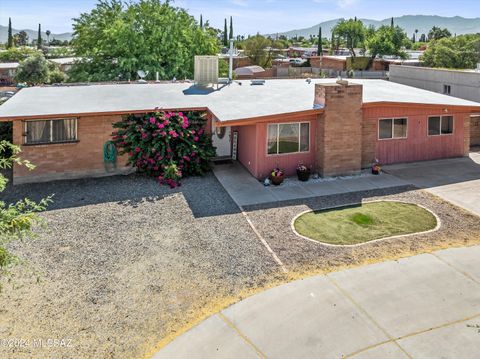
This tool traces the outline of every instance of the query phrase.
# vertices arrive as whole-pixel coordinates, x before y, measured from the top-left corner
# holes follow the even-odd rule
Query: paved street
[[[154,359],[169,358],[253,358],[257,357],[278,358],[339,358],[343,357],[364,358],[476,358],[480,350],[480,334],[476,326],[480,324],[480,246],[449,249],[398,260],[385,262],[295,281],[266,291],[246,299],[209,318],[175,340],[155,355]]]

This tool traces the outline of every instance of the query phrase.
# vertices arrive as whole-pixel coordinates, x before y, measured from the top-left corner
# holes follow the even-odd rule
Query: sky
[[[403,0],[399,1],[391,0],[175,0],[174,5],[187,9],[189,13],[197,18],[202,14],[204,21],[208,19],[211,25],[223,29],[223,22],[225,17],[233,16],[234,24],[234,33],[242,35],[260,33],[273,33],[309,27],[324,21],[342,17],[345,18],[354,17],[380,20],[394,16],[409,15],[432,15],[449,16],[480,17],[480,0]],[[12,26],[16,29],[36,29],[41,22],[43,30],[49,30],[53,33],[72,32],[72,18],[76,17],[83,12],[88,12],[95,6],[96,0],[0,0],[0,25],[8,25],[8,17],[12,17]]]

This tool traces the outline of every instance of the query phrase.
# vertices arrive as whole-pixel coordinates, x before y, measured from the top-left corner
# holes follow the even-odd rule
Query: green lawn
[[[298,217],[294,223],[295,231],[304,236],[325,243],[343,245],[356,244],[391,236],[427,231],[436,227],[437,221],[433,214],[417,205],[397,202],[383,201],[319,211],[308,212]]]

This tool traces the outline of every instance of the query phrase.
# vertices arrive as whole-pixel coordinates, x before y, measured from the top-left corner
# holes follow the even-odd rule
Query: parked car
[[[295,66],[300,66],[304,64],[305,62],[306,64],[306,60],[301,58],[293,58],[295,59],[290,59],[290,63]]]

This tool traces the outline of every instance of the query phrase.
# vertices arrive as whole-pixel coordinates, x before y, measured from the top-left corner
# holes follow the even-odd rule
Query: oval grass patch
[[[432,230],[437,227],[437,219],[435,215],[426,209],[414,204],[391,201],[380,201],[323,210],[306,212],[295,218],[293,225],[296,232],[304,237],[328,244],[341,245],[352,245],[393,236],[410,234]]]

